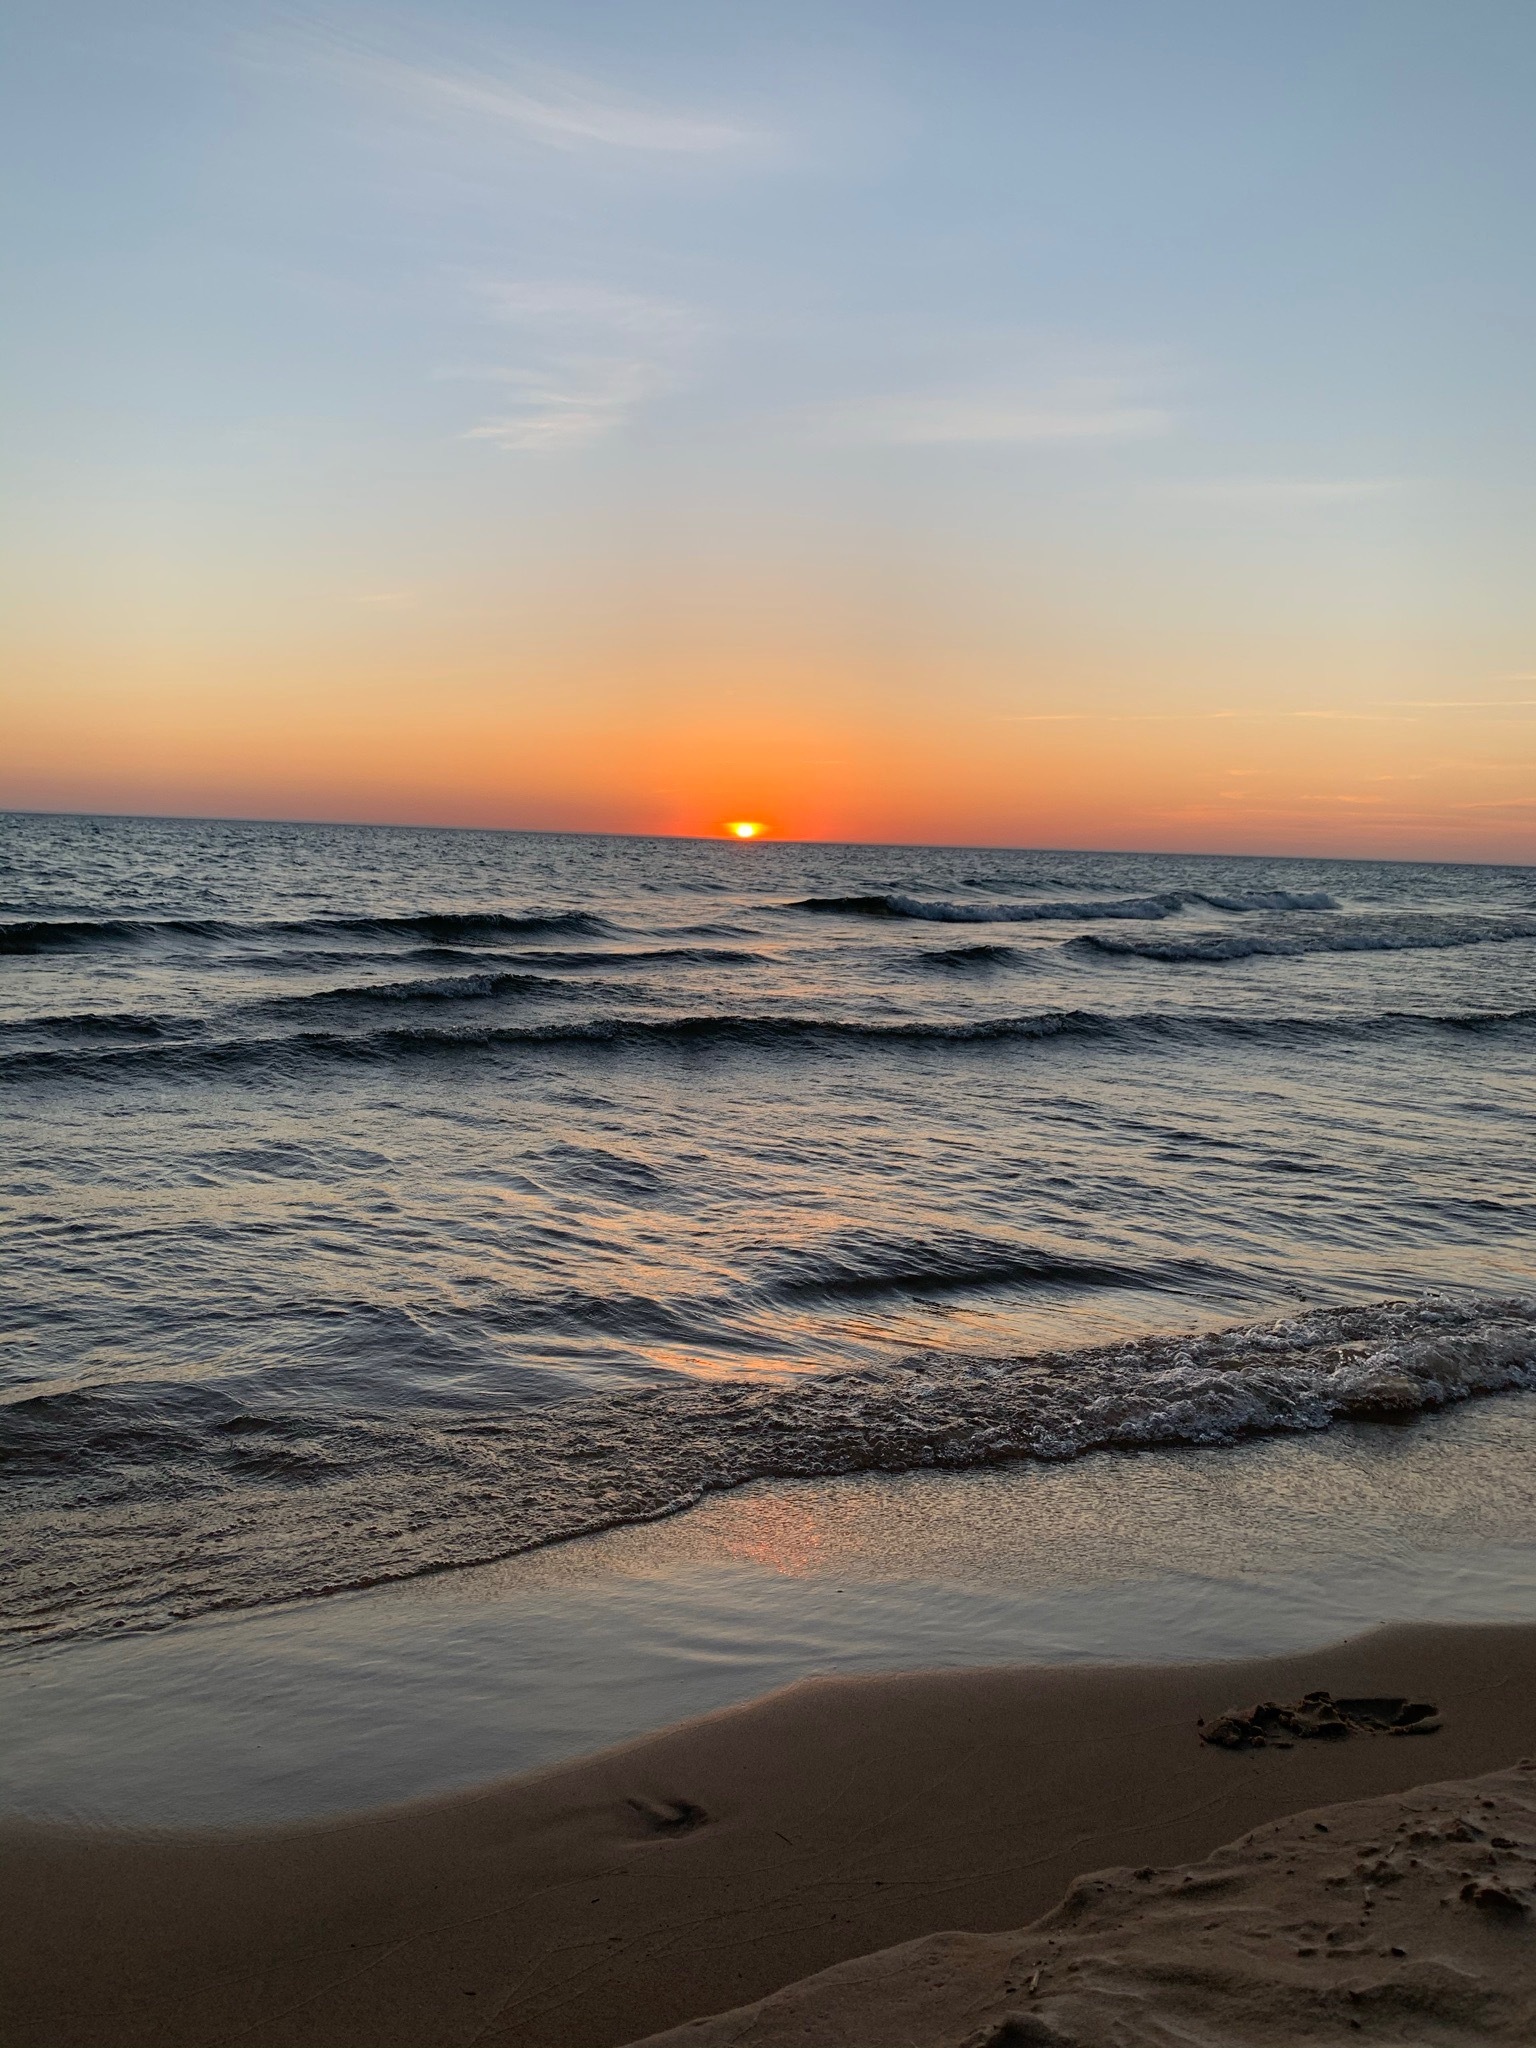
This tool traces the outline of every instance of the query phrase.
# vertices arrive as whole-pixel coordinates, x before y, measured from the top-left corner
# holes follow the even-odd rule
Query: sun
[[[761,821],[738,820],[728,822],[723,828],[726,835],[742,841],[752,840],[761,837],[767,828]]]

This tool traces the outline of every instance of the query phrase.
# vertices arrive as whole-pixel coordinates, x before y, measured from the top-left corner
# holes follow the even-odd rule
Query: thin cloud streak
[[[536,141],[565,151],[593,143],[605,149],[688,155],[710,155],[745,147],[757,140],[752,131],[725,123],[648,107],[603,94],[579,79],[545,79],[539,91],[521,89],[491,75],[392,65],[378,72],[381,81],[447,108],[478,113],[513,126]]]
[[[589,328],[599,326],[653,339],[675,347],[694,340],[703,332],[705,324],[694,311],[667,300],[580,281],[524,281],[480,280],[476,293],[495,317],[519,323],[544,322]]]
[[[1511,700],[1386,700],[1407,708],[1433,710],[1482,710],[1486,709],[1503,710],[1536,708],[1536,698]]]
[[[667,388],[652,367],[642,362],[601,359],[562,358],[554,367],[556,375],[511,371],[497,373],[498,380],[520,389],[516,410],[485,419],[464,434],[463,439],[488,441],[507,452],[553,452],[592,445],[622,426],[638,404]]]
[[[1305,507],[1363,501],[1397,493],[1409,487],[1406,479],[1380,478],[1370,479],[1271,477],[1267,476],[1170,481],[1150,487],[1158,497],[1188,502],[1263,508]]]
[[[1081,722],[1164,722],[1266,721],[1283,719],[1352,722],[1390,722],[1417,723],[1417,720],[1400,718],[1390,713],[1331,709],[1223,709],[1203,711],[1139,712],[1093,711],[1002,715],[999,722],[1008,723]]]
[[[1003,714],[998,721],[1004,723],[1122,722],[1185,722],[1195,720],[1216,720],[1258,715],[1227,711],[1151,713],[1130,713],[1095,711],[1025,714]]]
[[[575,73],[498,54],[492,60],[466,61],[400,52],[399,39],[372,37],[313,20],[249,42],[246,52],[257,63],[328,71],[354,87],[373,92],[430,119],[442,121],[474,116],[543,147],[566,152],[584,149],[688,157],[712,156],[759,146],[772,139],[761,130],[729,120],[659,105]]]
[[[912,447],[1040,445],[1147,439],[1172,431],[1172,417],[1160,408],[1119,403],[1072,402],[1069,396],[1055,401],[1004,395],[913,394],[854,401],[823,411],[813,422],[821,438],[836,442]]]
[[[1416,712],[1443,710],[1510,710],[1536,708],[1536,699],[1508,700],[1375,700],[1387,708],[1354,710],[1334,707],[1194,710],[1165,712],[1080,711],[1001,715],[1000,723],[1086,722],[1186,722],[1228,720],[1296,720],[1420,724]]]
[[[479,421],[462,438],[485,441],[509,453],[551,454],[588,447],[622,428],[642,404],[676,388],[706,325],[692,311],[670,302],[580,281],[478,281],[474,294],[495,319],[520,330],[530,362],[438,374],[499,384],[515,394],[511,408]]]

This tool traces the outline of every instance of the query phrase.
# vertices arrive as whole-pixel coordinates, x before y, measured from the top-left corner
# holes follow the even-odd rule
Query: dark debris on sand
[[[1401,1696],[1335,1697],[1325,1690],[1309,1692],[1295,1706],[1265,1701],[1248,1710],[1230,1709],[1210,1723],[1198,1723],[1200,1740],[1208,1745],[1235,1750],[1270,1746],[1288,1748],[1301,1739],[1343,1740],[1353,1735],[1418,1735],[1435,1733],[1442,1725],[1435,1705]]]

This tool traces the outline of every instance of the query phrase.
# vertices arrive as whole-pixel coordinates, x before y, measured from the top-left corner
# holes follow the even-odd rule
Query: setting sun
[[[724,830],[727,835],[743,841],[757,838],[763,835],[766,828],[761,821],[731,821],[725,825]]]

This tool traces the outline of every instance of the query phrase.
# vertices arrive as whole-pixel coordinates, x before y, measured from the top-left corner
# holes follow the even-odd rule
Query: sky
[[[1524,0],[882,0],[592,0],[283,5],[243,0],[8,0],[0,59],[4,558],[0,637],[0,806],[705,834],[746,817],[790,838],[1536,860],[1536,11]]]

